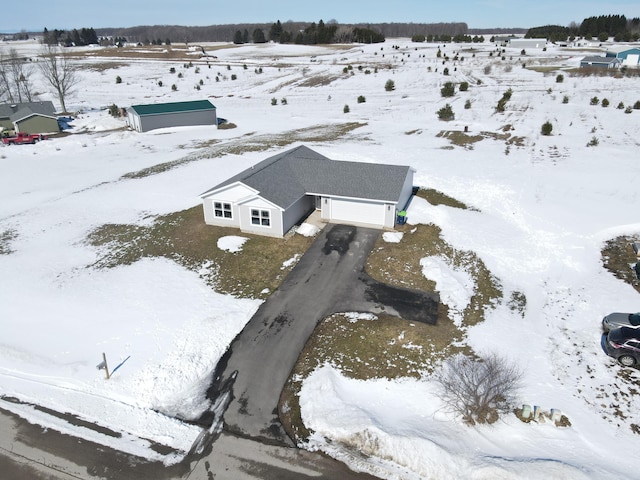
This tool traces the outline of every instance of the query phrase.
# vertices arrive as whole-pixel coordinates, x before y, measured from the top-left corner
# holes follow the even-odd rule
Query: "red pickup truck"
[[[39,134],[31,134],[20,132],[16,134],[17,135],[2,138],[2,142],[7,145],[22,144],[34,144],[39,141],[46,140],[46,136]]]

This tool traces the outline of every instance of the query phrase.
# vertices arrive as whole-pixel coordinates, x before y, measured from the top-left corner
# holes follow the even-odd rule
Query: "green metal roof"
[[[152,104],[132,105],[130,108],[134,110],[139,116],[166,114],[170,113],[189,112],[207,110],[214,110],[217,108],[208,100],[198,100],[196,101],[173,102],[169,103]]]

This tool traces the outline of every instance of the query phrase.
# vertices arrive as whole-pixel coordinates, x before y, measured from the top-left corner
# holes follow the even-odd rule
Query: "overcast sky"
[[[99,0],[69,1],[31,0],[17,8],[20,14],[2,15],[0,19],[0,32],[35,31],[58,29],[120,27],[143,25],[181,25],[186,26],[243,23],[268,23],[291,20],[302,21],[335,20],[341,23],[353,23],[412,22],[417,23],[466,22],[470,28],[513,27],[526,28],[551,24],[567,26],[572,21],[579,23],[586,17],[613,14],[624,14],[629,18],[640,16],[640,2],[636,0],[615,1],[607,0],[381,0],[213,0]]]

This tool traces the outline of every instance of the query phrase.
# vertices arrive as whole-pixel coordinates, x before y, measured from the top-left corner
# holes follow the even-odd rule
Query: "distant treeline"
[[[577,37],[581,37],[587,39],[597,38],[601,41],[605,41],[609,38],[613,36],[615,41],[638,41],[640,38],[640,18],[627,19],[624,15],[604,15],[602,16],[585,18],[579,26],[574,22],[566,27],[555,25],[550,25],[532,28],[528,30],[525,36],[528,38],[546,38],[552,41],[560,41],[573,40]]]
[[[410,37],[416,34],[453,36],[467,34],[469,30],[466,23],[398,23],[338,24],[335,20],[314,22],[298,22],[290,21],[282,22],[278,21],[272,24],[258,24],[254,23],[221,25],[213,25],[204,27],[167,25],[143,26],[124,28],[103,28],[95,30],[100,38],[126,38],[129,43],[151,44],[158,41],[176,43],[221,42],[237,42],[242,43],[268,41],[305,44],[322,43],[373,43],[382,42],[387,38]]]

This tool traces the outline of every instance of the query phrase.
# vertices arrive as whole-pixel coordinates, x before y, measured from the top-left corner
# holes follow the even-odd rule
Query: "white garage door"
[[[634,66],[639,64],[639,61],[640,55],[636,54],[631,54],[627,55],[626,64]]]
[[[384,205],[380,204],[374,204],[363,201],[351,200],[343,200],[333,199],[331,205],[331,221],[337,222],[358,223],[368,224],[384,226]]]

